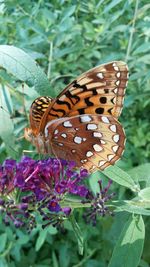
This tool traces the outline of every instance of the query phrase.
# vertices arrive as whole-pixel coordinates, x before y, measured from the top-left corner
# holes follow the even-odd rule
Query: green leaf
[[[8,88],[6,86],[0,85],[0,107],[1,105],[0,112],[0,136],[1,138],[4,142],[5,143],[8,154],[12,157],[15,157],[17,153],[15,145],[14,127],[13,122],[13,121],[11,118],[11,114],[12,106]]]
[[[4,250],[6,246],[7,239],[7,235],[8,234],[4,233],[0,235],[0,252],[1,254]]]
[[[0,260],[0,267],[8,267],[8,265],[5,259],[3,258],[1,259]]]
[[[77,5],[72,5],[71,7],[67,8],[66,7],[62,15],[62,19],[61,23],[69,17],[75,12],[76,6]]]
[[[121,2],[123,1],[121,0],[114,0],[109,3],[111,4],[107,4],[105,8],[104,9],[104,13],[106,13],[110,11],[110,10]]]
[[[150,202],[146,201],[145,201],[138,199],[134,198],[136,199],[134,199],[130,201],[124,200],[126,201],[119,201],[113,202],[115,207],[116,207],[115,212],[119,212],[124,211],[131,213],[137,214],[141,215],[150,216],[150,210],[148,210],[150,207]]]
[[[136,54],[148,52],[150,49],[150,42],[147,42],[141,45],[134,51],[133,55],[137,55]]]
[[[16,47],[7,45],[0,45],[0,66],[7,70],[8,72],[12,74],[18,79],[22,81],[27,83],[30,86],[34,86],[36,91],[41,95],[49,95],[50,88],[50,84],[45,74],[42,70],[32,58],[26,53],[22,50]]]
[[[133,191],[138,191],[139,189],[137,185],[131,177],[131,176],[115,165],[116,166],[111,166],[103,171],[104,174],[111,179],[121,185],[129,188]]]
[[[46,227],[45,229],[40,231],[39,234],[39,235],[36,242],[35,249],[37,251],[39,251],[42,246],[43,245],[45,240],[46,240],[47,234],[47,230],[48,230]]]
[[[142,216],[130,216],[123,229],[116,245],[113,252],[112,257],[108,266],[109,267],[137,267],[139,263],[141,256],[143,248],[144,241],[145,235],[145,228]]]
[[[140,196],[143,200],[147,200],[150,201],[150,187],[146,187],[148,188],[145,188],[139,192],[139,198]]]
[[[78,245],[78,250],[80,255],[83,255],[84,246],[84,242],[81,230],[74,217],[73,214],[70,216],[70,222],[71,222],[74,233],[77,239]]]
[[[133,177],[134,180],[138,182],[139,181],[146,181],[150,179],[150,163],[144,163],[146,164],[142,164],[136,167],[135,167],[128,171],[128,174]]]

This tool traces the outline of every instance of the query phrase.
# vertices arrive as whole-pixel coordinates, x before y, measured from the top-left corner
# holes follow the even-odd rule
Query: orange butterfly
[[[126,86],[128,78],[128,71],[126,63],[119,61],[114,61],[112,62],[98,66],[84,73],[72,82],[54,99],[50,97],[40,97],[34,100],[30,109],[30,128],[25,128],[25,137],[35,145],[40,153],[52,153],[59,158],[76,161],[78,167],[82,166],[92,172],[98,169],[104,170],[107,166],[112,165],[120,158],[124,150],[125,138],[125,134],[121,124],[117,121],[122,109]]]

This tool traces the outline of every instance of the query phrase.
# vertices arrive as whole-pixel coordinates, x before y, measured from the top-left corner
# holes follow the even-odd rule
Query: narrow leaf
[[[7,238],[7,235],[8,234],[4,233],[0,235],[0,252],[1,254],[4,250],[6,245]]]
[[[127,211],[127,212],[141,215],[150,216],[150,209],[149,211],[150,206],[150,202],[143,201],[134,199],[130,201],[119,201],[114,203],[116,208],[115,211],[116,212]]]
[[[35,247],[36,251],[40,251],[39,250],[42,246],[43,245],[45,240],[47,236],[47,228],[45,228],[45,229],[39,232],[39,235],[36,242],[36,246]]]
[[[104,10],[104,13],[108,12],[117,5],[121,2],[123,1],[121,0],[114,0],[109,3],[111,4],[107,4]]]
[[[74,231],[74,233],[77,239],[78,245],[79,254],[82,255],[83,255],[84,243],[84,242],[81,230],[75,219],[73,215],[71,215],[70,218],[71,223]]]

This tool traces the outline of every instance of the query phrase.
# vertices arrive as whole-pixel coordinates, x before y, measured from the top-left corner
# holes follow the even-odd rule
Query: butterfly
[[[30,128],[25,128],[25,137],[34,144],[39,152],[45,154],[54,154],[57,158],[61,158],[67,160],[74,160],[78,167],[85,167],[90,173],[98,169],[103,170],[107,167],[114,164],[121,156],[124,150],[125,144],[125,136],[124,129],[118,121],[118,118],[122,110],[124,98],[128,77],[128,69],[126,63],[119,61],[114,61],[96,67],[82,74],[69,84],[57,97],[53,99],[47,96],[41,96],[34,100],[30,109]]]

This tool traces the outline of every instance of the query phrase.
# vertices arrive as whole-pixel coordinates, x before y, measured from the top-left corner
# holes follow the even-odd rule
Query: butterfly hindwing
[[[59,158],[63,158],[67,160],[74,160],[77,164],[78,168],[82,166],[86,168],[91,171],[95,169],[100,169],[102,170],[108,166],[114,164],[116,160],[120,158],[124,149],[125,135],[121,125],[116,119],[111,116],[107,116],[86,114],[87,115],[79,115],[55,120],[50,122],[46,125],[45,130],[46,141],[47,145],[51,147],[53,154]]]

